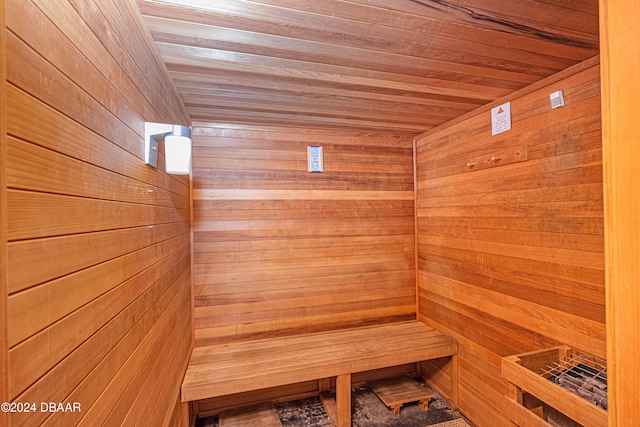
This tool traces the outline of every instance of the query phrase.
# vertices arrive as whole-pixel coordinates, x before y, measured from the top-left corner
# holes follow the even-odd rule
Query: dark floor
[[[396,417],[389,410],[368,387],[364,386],[355,390],[352,394],[352,427],[424,427],[463,417],[460,414],[451,410],[447,402],[434,392],[435,396],[430,402],[428,411],[423,411],[417,404],[408,404],[402,407],[400,416]],[[332,427],[323,405],[319,398],[309,398],[275,405],[283,427]],[[199,419],[196,425],[198,427],[218,427],[217,416],[203,419]]]

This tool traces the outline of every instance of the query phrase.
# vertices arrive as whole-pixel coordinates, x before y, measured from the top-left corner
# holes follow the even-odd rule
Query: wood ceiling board
[[[264,79],[262,75],[246,73],[239,80],[238,73],[232,74],[211,69],[207,70],[207,75],[199,74],[192,69],[186,72],[180,72],[175,69],[182,66],[169,66],[178,84],[191,86],[195,84],[208,85],[212,87],[231,87],[242,92],[275,93],[288,93],[300,96],[306,93],[310,96],[320,97],[325,96],[351,97],[375,100],[394,100],[398,102],[413,102],[424,103],[445,108],[451,107],[455,108],[465,104],[479,106],[484,104],[485,100],[448,96],[444,94],[436,94],[424,92],[412,92],[408,90],[403,90],[361,85],[346,85],[335,82],[326,82],[321,87],[321,93],[318,88],[310,87],[308,81],[293,81],[286,77]],[[315,82],[315,86],[320,86],[319,82]]]
[[[290,60],[307,68],[339,66],[345,68],[370,72],[378,71],[418,77],[446,79],[459,82],[481,84],[494,87],[503,87],[507,88],[516,85],[529,84],[538,80],[536,75],[494,69],[489,72],[482,67],[461,65],[453,65],[446,62],[413,57],[412,62],[400,61],[404,58],[394,55],[382,54],[375,56],[375,62],[369,57],[357,58],[352,55],[340,57],[333,55],[305,52],[295,52],[266,47],[260,47],[253,45],[242,45],[235,43],[223,43],[194,37],[170,35],[163,33],[153,32],[157,45],[166,44],[177,44],[185,46],[195,46],[220,52],[220,57],[225,53],[224,58],[235,58],[246,62],[251,58],[258,58],[264,63]],[[234,53],[228,53],[231,49]],[[357,54],[360,52],[348,52]]]
[[[200,92],[181,89],[185,104],[196,105],[209,103],[212,99],[216,99],[222,104],[229,106],[235,105],[236,107],[247,106],[271,102],[273,104],[285,105],[301,109],[311,108],[320,110],[354,112],[359,110],[365,112],[372,112],[379,111],[388,114],[401,114],[424,115],[424,117],[432,117],[436,119],[448,119],[452,116],[456,116],[469,109],[451,108],[446,109],[436,106],[420,105],[405,103],[395,103],[379,101],[372,105],[371,101],[353,98],[341,100],[316,98],[313,106],[309,106],[307,100],[294,96],[271,96],[267,94],[260,95],[251,93],[247,94],[235,92],[208,95]]]
[[[555,56],[540,50],[522,50],[527,44],[518,38],[500,34],[503,46],[496,46],[486,42],[481,38],[473,38],[468,36],[464,39],[437,37],[431,34],[419,34],[420,43],[408,41],[407,36],[415,38],[415,33],[395,35],[386,33],[377,37],[370,27],[367,40],[363,36],[355,39],[342,33],[320,34],[312,34],[306,29],[297,33],[275,31],[271,28],[265,28],[261,33],[258,25],[248,26],[223,26],[215,15],[203,22],[178,20],[174,17],[169,18],[151,16],[146,18],[147,24],[153,35],[164,34],[165,41],[172,42],[171,36],[188,36],[197,37],[196,45],[215,42],[237,43],[241,46],[268,48],[276,47],[289,52],[296,58],[307,55],[320,53],[325,55],[379,61],[378,54],[387,57],[394,54],[392,63],[396,63],[400,59],[407,61],[422,58],[441,62],[475,66],[479,73],[483,68],[490,67],[486,72],[496,69],[518,73],[543,75],[564,68],[575,61],[570,58],[564,58],[556,44]],[[582,49],[579,54],[571,55],[581,58],[584,53],[594,52],[590,49]]]
[[[485,72],[485,75],[479,75],[480,70],[475,70],[478,74],[468,75],[460,73],[450,73],[438,72],[435,76],[424,75],[424,69],[406,67],[390,66],[383,69],[374,69],[362,67],[345,66],[341,60],[348,57],[336,58],[335,64],[320,63],[307,59],[295,59],[275,58],[259,54],[229,52],[224,50],[181,45],[156,41],[159,50],[167,60],[173,55],[177,56],[171,63],[188,65],[205,66],[215,68],[225,68],[225,63],[236,63],[250,66],[250,70],[254,73],[259,66],[298,70],[308,73],[319,73],[343,75],[367,78],[375,77],[387,80],[424,84],[439,82],[446,87],[469,87],[473,92],[481,90],[486,86],[490,91],[494,88],[503,88],[512,91],[514,87],[520,87],[522,82],[517,80],[533,81],[532,78],[508,80],[508,78],[495,78],[493,72]],[[181,56],[192,60],[180,60]]]
[[[440,95],[489,101],[511,93],[511,90],[468,84],[452,82],[434,79],[421,79],[417,82],[408,77],[403,80],[386,76],[353,76],[344,74],[302,70],[298,68],[292,68],[250,65],[218,60],[187,57],[181,55],[165,54],[164,58],[169,66],[173,64],[189,65],[214,71],[220,71],[232,74],[237,80],[245,73],[252,74],[256,73],[268,79],[282,79],[299,84],[305,87],[322,87],[326,85],[349,88],[353,86],[358,88],[367,87]]]
[[[422,57],[387,51],[372,51],[343,44],[338,45],[251,32],[155,17],[147,17],[147,23],[156,42],[160,42],[222,50],[231,53],[249,53],[276,58],[301,60],[318,64],[331,64],[371,70],[386,70],[409,66],[421,71],[417,75],[463,80],[472,76],[485,75],[494,79],[504,80],[528,84],[565,66],[566,60],[561,63],[554,63],[549,66],[542,64],[543,58],[535,64],[517,62],[505,59],[503,51],[500,59],[482,57],[477,55],[467,58],[464,63],[460,61],[461,55],[451,51],[433,48]],[[478,42],[473,44],[474,50],[478,50]],[[452,58],[459,59],[453,63]]]
[[[192,119],[215,122],[262,123],[347,129],[398,132],[424,131],[556,73],[598,53],[597,0],[523,0],[515,7],[498,0],[423,0],[384,2],[380,0],[328,0],[321,2],[305,0],[189,0],[165,1],[137,0],[149,30]]]
[[[191,22],[209,23],[214,22],[227,27],[297,37],[291,31],[301,30],[309,36],[314,29],[317,36],[337,34],[346,37],[350,36],[369,44],[374,36],[394,36],[405,41],[422,43],[424,35],[443,37],[505,46],[504,32],[508,32],[511,37],[520,37],[532,51],[550,54],[557,51],[557,43],[561,42],[575,49],[580,46],[591,49],[598,44],[597,32],[598,26],[593,24],[595,15],[584,14],[579,11],[571,11],[577,18],[567,22],[562,18],[568,10],[533,1],[519,2],[517,10],[509,10],[509,16],[488,10],[479,9],[474,10],[449,3],[433,1],[419,10],[408,13],[410,2],[397,2],[392,6],[373,7],[371,1],[364,5],[342,1],[322,2],[313,2],[293,0],[260,2],[233,1],[213,1],[204,3],[198,0],[176,2],[186,7],[163,5],[159,7],[148,1],[143,4],[143,13]],[[544,18],[546,14],[546,20],[531,21],[531,17]],[[537,40],[531,40],[532,35],[538,36]],[[545,26],[554,29],[545,31]],[[552,50],[545,53],[545,47]],[[512,14],[521,15],[517,19]],[[486,2],[480,2],[484,7]]]

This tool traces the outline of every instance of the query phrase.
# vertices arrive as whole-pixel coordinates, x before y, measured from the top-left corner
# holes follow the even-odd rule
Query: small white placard
[[[492,109],[491,111],[492,127],[492,135],[496,135],[507,131],[511,129],[511,121],[510,102],[506,103]]]
[[[321,146],[308,146],[308,172],[323,172],[323,151]]]

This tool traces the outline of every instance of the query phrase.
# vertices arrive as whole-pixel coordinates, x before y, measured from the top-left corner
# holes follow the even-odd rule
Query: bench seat
[[[181,402],[186,402],[308,381],[337,377],[338,412],[346,416],[344,407],[351,399],[340,395],[350,392],[350,374],[455,355],[457,351],[457,342],[419,321],[408,321],[283,337],[227,344],[198,347],[193,350],[183,382],[181,392]]]

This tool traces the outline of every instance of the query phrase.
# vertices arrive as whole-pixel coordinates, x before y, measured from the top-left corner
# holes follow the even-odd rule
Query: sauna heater
[[[541,369],[541,376],[589,402],[607,411],[607,374],[606,361],[580,351],[565,356],[562,360],[551,363]],[[554,426],[563,427],[572,427],[577,424],[570,419],[547,405],[543,405],[543,411],[545,420]]]

